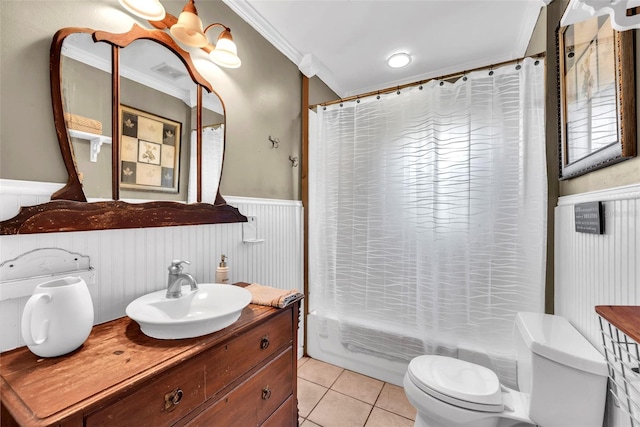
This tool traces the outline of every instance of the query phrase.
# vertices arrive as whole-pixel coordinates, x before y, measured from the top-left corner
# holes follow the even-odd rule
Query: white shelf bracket
[[[98,155],[101,150],[101,146],[106,143],[107,144],[111,144],[111,137],[80,131],[73,129],[68,130],[70,136],[72,137],[89,141],[90,145],[90,162],[97,162]]]

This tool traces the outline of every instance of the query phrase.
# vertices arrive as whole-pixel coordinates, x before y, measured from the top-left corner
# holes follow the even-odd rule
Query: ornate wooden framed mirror
[[[227,204],[219,190],[225,145],[224,103],[194,66],[190,54],[178,46],[169,35],[160,30],[147,30],[135,24],[128,33],[116,34],[84,28],[66,28],[58,31],[52,41],[50,57],[52,106],[57,135],[68,178],[66,185],[51,196],[51,202],[22,208],[18,216],[0,223],[0,234],[20,234],[242,222],[248,220],[237,209]]]

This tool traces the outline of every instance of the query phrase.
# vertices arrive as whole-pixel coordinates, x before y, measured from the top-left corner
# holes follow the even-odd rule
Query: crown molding
[[[293,62],[298,66],[304,55],[300,52],[292,45],[271,25],[262,16],[250,3],[244,0],[222,0],[223,2],[267,40],[279,50]]]
[[[316,75],[332,90],[339,96],[344,96],[344,90],[335,81],[330,71],[311,53],[305,53],[301,52],[296,48],[266,20],[262,16],[247,0],[222,0],[226,5],[253,28],[277,49],[296,65],[303,74],[308,77],[312,77]]]

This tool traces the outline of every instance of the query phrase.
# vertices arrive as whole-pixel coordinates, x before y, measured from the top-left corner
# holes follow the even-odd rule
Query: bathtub
[[[430,350],[426,349],[424,340],[419,335],[385,328],[373,331],[369,326],[355,319],[350,319],[346,322],[341,322],[336,318],[311,311],[307,316],[307,353],[310,357],[374,378],[402,387],[402,381],[410,361],[413,357],[427,353],[444,355],[457,358],[488,367],[496,372],[503,384],[516,389],[516,367],[515,354],[506,354],[502,352],[489,355],[470,344],[456,342],[455,346],[444,343],[438,344],[429,343]],[[372,340],[383,340],[410,348],[409,355],[382,355],[365,348],[356,348],[344,343],[349,340],[344,335],[357,328],[368,330]],[[456,340],[444,340],[450,342]]]
[[[402,380],[407,368],[409,361],[391,359],[350,349],[341,342],[340,324],[336,318],[326,317],[313,311],[307,315],[307,353],[310,357],[374,378],[397,385],[402,387]]]

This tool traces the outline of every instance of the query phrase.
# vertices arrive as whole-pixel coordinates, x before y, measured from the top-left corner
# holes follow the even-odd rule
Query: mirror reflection
[[[120,162],[118,170],[119,199],[131,202],[157,200],[179,201],[192,203],[197,201],[197,88],[183,63],[169,50],[152,40],[140,39],[119,50],[120,60]],[[68,36],[63,43],[62,87],[66,124],[72,138],[72,146],[77,167],[86,197],[95,200],[112,198],[112,160],[111,144],[111,46],[106,43],[94,43],[90,35],[79,33]],[[218,191],[224,146],[224,107],[218,96],[204,90],[202,111],[203,139],[202,202],[214,203]]]
[[[86,197],[91,198],[112,199],[111,173],[112,169],[112,151],[111,147],[112,135],[112,108],[111,95],[112,87],[111,46],[106,43],[94,43],[90,34],[84,33],[74,33],[65,38],[61,50],[62,56],[61,61],[63,70],[61,84],[65,123],[70,135],[77,169]]]
[[[126,200],[162,200],[187,201],[189,158],[189,127],[192,115],[197,114],[196,86],[182,62],[162,45],[149,40],[137,40],[120,50],[121,129],[120,166],[120,198]]]
[[[221,176],[222,165],[225,142],[225,131],[224,108],[218,96],[213,93],[207,93],[203,93],[202,122],[202,202],[207,203],[215,203]],[[197,152],[192,149],[191,160],[194,166],[190,169],[194,171],[190,176],[190,185],[189,202],[196,202],[196,168]],[[191,140],[196,141],[196,128],[194,125]],[[195,141],[192,146],[195,147]]]

